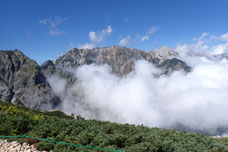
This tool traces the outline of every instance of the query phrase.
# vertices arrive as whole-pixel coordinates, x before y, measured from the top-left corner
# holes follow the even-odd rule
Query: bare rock
[[[47,82],[46,83],[46,78],[42,72],[39,65],[34,61],[25,56],[22,52],[18,50],[12,51],[0,51],[0,99],[3,101],[11,102],[15,104],[23,105],[29,108],[34,109],[40,109],[43,104],[53,103],[54,96],[51,92],[51,88]]]
[[[9,142],[6,140],[0,140],[0,152],[42,152],[38,150],[32,145],[29,145],[26,143],[21,144],[15,141],[13,142]],[[41,151],[44,152],[48,152],[46,151]]]

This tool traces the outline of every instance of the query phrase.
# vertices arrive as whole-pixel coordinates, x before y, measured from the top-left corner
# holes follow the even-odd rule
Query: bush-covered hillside
[[[33,111],[23,107],[17,106],[2,102],[0,102],[0,135],[23,135],[25,134],[30,136],[75,144],[108,149],[135,152],[181,152],[185,151],[212,152],[219,152],[228,151],[227,146],[226,148],[227,139],[214,139],[209,136],[197,134],[189,134],[184,132],[180,132],[155,128],[151,128],[143,126],[138,126],[126,124],[121,124],[91,120],[76,120],[69,116],[68,116],[61,112],[47,112]],[[100,150],[89,149],[41,141],[37,143],[37,148],[41,150],[53,150],[57,152],[72,151],[88,152],[93,151],[98,151]],[[35,143],[38,141],[19,138],[21,139],[11,138],[10,140],[26,141],[31,143]]]

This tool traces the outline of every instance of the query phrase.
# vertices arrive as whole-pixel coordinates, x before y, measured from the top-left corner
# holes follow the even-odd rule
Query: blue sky
[[[22,50],[26,55],[40,63],[48,59],[55,59],[73,47],[93,47],[118,45],[150,51],[164,45],[175,48],[177,43],[191,43],[194,37],[199,37],[204,32],[214,35],[221,35],[228,32],[228,0],[134,0],[67,0],[63,1],[57,0],[0,0],[0,50],[18,49]]]

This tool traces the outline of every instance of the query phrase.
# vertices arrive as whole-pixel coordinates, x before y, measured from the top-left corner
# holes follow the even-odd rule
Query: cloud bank
[[[122,123],[143,124],[152,127],[157,127],[173,129],[181,129],[212,134],[219,134],[228,133],[228,121],[227,117],[228,113],[228,62],[226,59],[218,60],[213,60],[207,57],[211,51],[218,46],[204,47],[208,34],[202,34],[200,38],[196,39],[196,43],[189,45],[185,44],[181,45],[177,45],[176,51],[186,53],[182,57],[183,60],[193,67],[193,71],[187,74],[181,71],[176,71],[169,76],[163,75],[156,77],[153,75],[162,74],[160,70],[156,68],[150,63],[146,61],[136,61],[134,70],[123,78],[118,77],[112,73],[109,65],[85,65],[72,70],[77,78],[77,82],[70,88],[66,88],[64,80],[60,80],[56,81],[56,77],[49,80],[52,87],[57,94],[61,95],[63,101],[62,110],[69,113],[79,113],[88,119],[94,119],[105,120]],[[203,53],[206,56],[194,55],[196,56],[185,55],[192,51]],[[225,45],[225,43],[219,45]]]
[[[227,114],[228,102],[227,104],[228,93],[228,61],[223,61],[216,63],[205,59],[203,62],[194,67],[193,71],[187,75],[181,72],[175,72],[170,77],[164,76],[157,78],[152,75],[155,73],[159,73],[159,70],[155,68],[149,63],[145,61],[137,61],[135,64],[135,71],[127,75],[124,79],[120,79],[111,73],[107,66],[86,65],[77,69],[75,73],[80,83],[76,84],[74,90],[81,92],[80,97],[80,101],[88,105],[98,112],[96,116],[91,117],[92,113],[84,115],[89,118],[98,118],[102,120],[106,120],[124,123],[142,124],[153,127],[174,128],[180,124],[192,130],[198,130],[213,133],[217,133],[218,127],[228,126]]]

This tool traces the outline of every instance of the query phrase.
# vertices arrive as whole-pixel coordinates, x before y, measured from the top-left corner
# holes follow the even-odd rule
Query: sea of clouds
[[[182,71],[174,71],[170,76],[164,75],[157,77],[155,75],[161,74],[161,71],[148,62],[141,60],[135,62],[135,70],[121,78],[112,73],[109,65],[83,65],[76,69],[72,69],[78,81],[71,87],[67,87],[66,81],[56,76],[49,77],[49,82],[52,87],[54,92],[60,96],[63,101],[62,110],[68,113],[80,114],[87,119],[95,119],[104,120],[122,123],[141,124],[152,127],[157,127],[173,129],[178,129],[214,134],[226,134],[228,131],[228,121],[227,117],[228,113],[228,61],[225,59],[219,59],[214,56],[220,54],[228,52],[228,34],[224,34],[220,36],[211,36],[207,33],[203,33],[199,38],[194,39],[194,43],[189,45],[185,44],[178,44],[175,50],[181,55],[178,57],[192,67],[192,71],[189,74]]]

